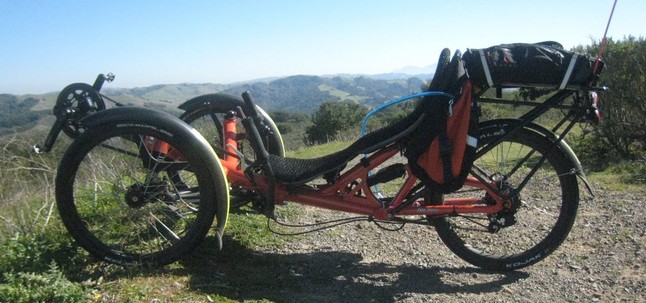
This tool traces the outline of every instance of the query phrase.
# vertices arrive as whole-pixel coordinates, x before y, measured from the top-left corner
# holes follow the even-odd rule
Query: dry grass
[[[23,135],[0,136],[0,208],[0,240],[19,234],[26,234],[43,230],[49,223],[53,214],[55,202],[54,195],[54,182],[57,163],[64,144],[60,144],[52,153],[39,155],[31,152],[31,147],[34,143],[32,137],[27,137]]]

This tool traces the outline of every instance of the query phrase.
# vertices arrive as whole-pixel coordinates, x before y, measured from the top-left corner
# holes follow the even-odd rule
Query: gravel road
[[[227,263],[226,258],[218,263],[219,272],[210,288],[227,297],[243,301],[265,299],[278,302],[642,302],[646,301],[646,212],[643,206],[646,199],[646,189],[638,193],[612,191],[597,189],[594,201],[587,194],[583,197],[575,226],[564,244],[550,256],[537,264],[516,272],[498,273],[484,271],[471,266],[454,255],[443,245],[432,228],[406,225],[403,230],[396,232],[385,231],[368,222],[357,222],[324,231],[291,238],[283,248],[254,250],[244,260],[244,265]],[[312,222],[341,217],[347,215],[305,206],[300,221]],[[218,289],[218,279],[225,283]]]

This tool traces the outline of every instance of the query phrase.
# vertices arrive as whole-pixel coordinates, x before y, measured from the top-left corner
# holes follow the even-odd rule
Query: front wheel
[[[228,211],[219,205],[228,205],[228,187],[222,174],[212,168],[215,157],[205,141],[201,145],[189,132],[177,132],[172,128],[164,128],[165,117],[161,117],[161,121],[157,123],[123,121],[96,126],[81,134],[70,146],[61,160],[56,180],[56,194],[57,204],[63,223],[76,241],[95,257],[108,262],[125,265],[161,265],[176,261],[201,242],[209,230],[217,211]]]
[[[566,238],[574,223],[579,201],[579,194],[576,173],[570,160],[557,145],[543,135],[527,128],[523,128],[506,138],[491,150],[474,161],[474,171],[495,183],[505,191],[514,192],[501,212],[494,214],[476,214],[449,216],[429,219],[434,225],[439,236],[449,249],[461,258],[474,265],[486,269],[500,271],[514,270],[528,266],[542,260],[554,251]],[[506,132],[505,127],[501,125],[491,124],[487,127],[481,128],[481,139],[480,146],[487,146]],[[492,200],[483,190],[468,187],[450,195],[456,197],[461,195],[478,196]],[[533,168],[537,169],[524,187],[520,190],[521,182],[531,173]],[[441,198],[428,196],[429,203],[443,203]]]
[[[224,122],[227,116],[232,112],[236,113],[237,119],[236,149],[252,162],[257,158],[236,110],[238,107],[243,108],[246,106],[241,98],[236,96],[225,94],[208,94],[193,98],[180,106],[185,112],[181,114],[179,118],[187,123],[198,131],[209,143],[220,158],[225,158],[224,151],[225,147]],[[268,114],[258,106],[256,106],[258,113],[264,121],[264,125],[270,130],[261,138],[268,153],[283,157],[285,154],[284,144],[280,133],[277,126]],[[238,208],[248,204],[253,198],[255,194],[241,189],[234,189],[231,191],[232,197],[231,203],[233,208]],[[257,125],[258,129],[264,126]]]
[[[224,126],[223,125],[225,117],[229,112],[237,113],[236,108],[238,107],[245,108],[244,101],[240,98],[235,96],[223,94],[208,94],[193,98],[180,106],[185,112],[181,114],[179,118],[193,127],[205,137],[213,147],[221,158],[223,156],[221,151],[225,148]],[[277,126],[268,114],[257,105],[257,111],[264,121],[264,123],[269,129],[269,133],[262,138],[265,147],[270,154],[281,156],[285,156],[284,144],[280,133]],[[238,149],[249,159],[254,159],[255,155],[246,136],[241,122],[239,120],[238,127]]]

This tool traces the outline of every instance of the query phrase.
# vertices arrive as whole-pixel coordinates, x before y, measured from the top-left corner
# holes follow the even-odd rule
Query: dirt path
[[[201,268],[186,268],[195,272],[190,283],[192,288],[243,301],[267,299],[278,302],[596,302],[637,302],[646,300],[646,213],[643,206],[646,199],[646,191],[639,194],[598,190],[596,200],[584,199],[581,203],[576,224],[567,240],[555,253],[539,263],[523,270],[507,273],[493,273],[474,268],[455,256],[441,243],[434,230],[420,226],[407,226],[399,232],[385,231],[367,222],[359,222],[291,239],[285,248],[243,252],[234,247],[235,255],[227,255],[226,246],[235,245],[235,241],[228,241],[223,253],[213,263],[213,268],[205,268],[203,262],[196,262]],[[307,207],[303,220],[338,218],[337,213]]]

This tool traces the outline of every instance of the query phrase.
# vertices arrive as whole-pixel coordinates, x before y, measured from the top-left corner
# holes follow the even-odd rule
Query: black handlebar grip
[[[244,91],[246,92],[242,93],[242,97],[244,101],[247,108],[248,117],[249,116],[255,118],[259,117],[258,111],[256,110],[256,106],[249,91]]]
[[[96,79],[93,85],[93,88],[98,92],[100,91],[106,79],[105,75],[101,74],[99,74]]]
[[[61,116],[57,117],[57,119],[50,130],[43,147],[38,148],[41,149],[37,153],[49,152],[52,148],[56,141],[59,134],[63,128],[68,119],[67,112]]]

